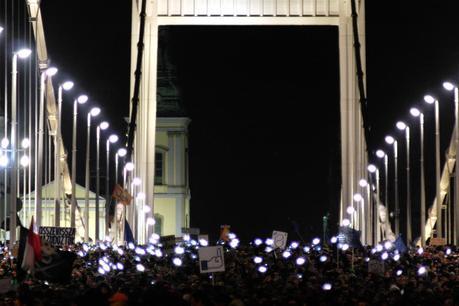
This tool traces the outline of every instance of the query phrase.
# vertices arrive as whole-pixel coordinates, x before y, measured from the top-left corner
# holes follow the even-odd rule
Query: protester
[[[349,248],[347,244],[329,242],[314,244],[289,243],[284,250],[272,249],[272,241],[242,245],[229,242],[221,242],[224,252],[225,272],[200,273],[198,253],[199,242],[189,240],[177,243],[184,249],[164,248],[156,241],[146,246],[113,247],[107,242],[94,245],[78,244],[70,248],[76,253],[70,283],[53,283],[29,275],[23,283],[14,284],[14,272],[18,265],[8,252],[4,252],[1,267],[4,277],[12,277],[13,283],[10,291],[0,294],[0,305],[92,305],[163,305],[194,306],[310,305],[459,305],[459,255],[454,247],[428,247],[424,249],[416,248],[399,252],[397,243],[386,243],[373,247]]]

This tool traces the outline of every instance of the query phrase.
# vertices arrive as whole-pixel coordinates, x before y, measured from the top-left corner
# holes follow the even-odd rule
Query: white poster
[[[223,246],[212,246],[210,247],[202,247],[198,249],[199,260],[200,272],[203,273],[221,272],[225,271],[224,257]]]
[[[273,247],[274,249],[278,248],[281,249],[285,249],[285,247],[287,243],[287,239],[288,233],[286,232],[277,231],[273,231],[272,237],[273,243]]]

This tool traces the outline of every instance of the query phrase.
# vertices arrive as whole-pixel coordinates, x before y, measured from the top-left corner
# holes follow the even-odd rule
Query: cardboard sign
[[[206,273],[221,272],[225,271],[224,255],[223,246],[212,246],[210,247],[203,247],[199,248],[198,252],[199,258],[200,273]]]
[[[368,263],[368,273],[371,273],[383,276],[384,274],[384,262],[377,260],[370,260]]]
[[[183,228],[182,226],[181,231],[183,234],[196,235],[196,236],[200,234],[200,229],[198,228]]]
[[[285,249],[287,242],[288,233],[279,231],[273,231],[272,237],[273,243],[273,247],[274,249],[278,248],[281,249]]]
[[[206,234],[200,234],[202,235],[198,235],[198,241],[202,239],[207,240],[205,241],[209,242],[209,236]]]
[[[56,246],[69,245],[74,243],[76,229],[69,227],[47,227],[43,226],[39,228],[39,234],[41,238],[49,242],[51,245]]]
[[[431,238],[430,243],[431,246],[442,246],[446,245],[446,241],[445,238]]]

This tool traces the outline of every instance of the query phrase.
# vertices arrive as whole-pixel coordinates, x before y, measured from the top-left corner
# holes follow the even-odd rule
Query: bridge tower
[[[338,27],[339,36],[340,102],[341,137],[341,159],[342,185],[340,211],[340,220],[344,218],[346,208],[353,200],[353,194],[359,191],[359,179],[367,177],[366,165],[367,161],[366,144],[364,135],[362,115],[360,108],[352,19],[351,0],[147,0],[141,87],[137,118],[134,153],[133,157],[136,165],[135,174],[142,179],[142,189],[153,212],[156,210],[153,204],[155,168],[155,130],[156,124],[158,44],[159,26],[168,25],[230,25],[309,26],[319,26],[328,25]],[[132,0],[131,93],[134,85],[134,71],[136,64],[140,20],[141,0]],[[363,76],[365,81],[366,64],[365,59],[365,13],[364,0],[355,0],[358,19],[358,30]],[[371,232],[370,222],[361,226]]]

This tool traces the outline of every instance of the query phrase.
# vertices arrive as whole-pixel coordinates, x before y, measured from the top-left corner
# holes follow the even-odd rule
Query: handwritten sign
[[[199,258],[200,273],[206,273],[221,272],[225,271],[224,254],[222,246],[213,246],[211,247],[203,247],[199,248],[198,252]]]
[[[69,245],[74,243],[76,229],[69,227],[39,227],[39,234],[41,238],[46,240],[52,245],[56,246]]]

